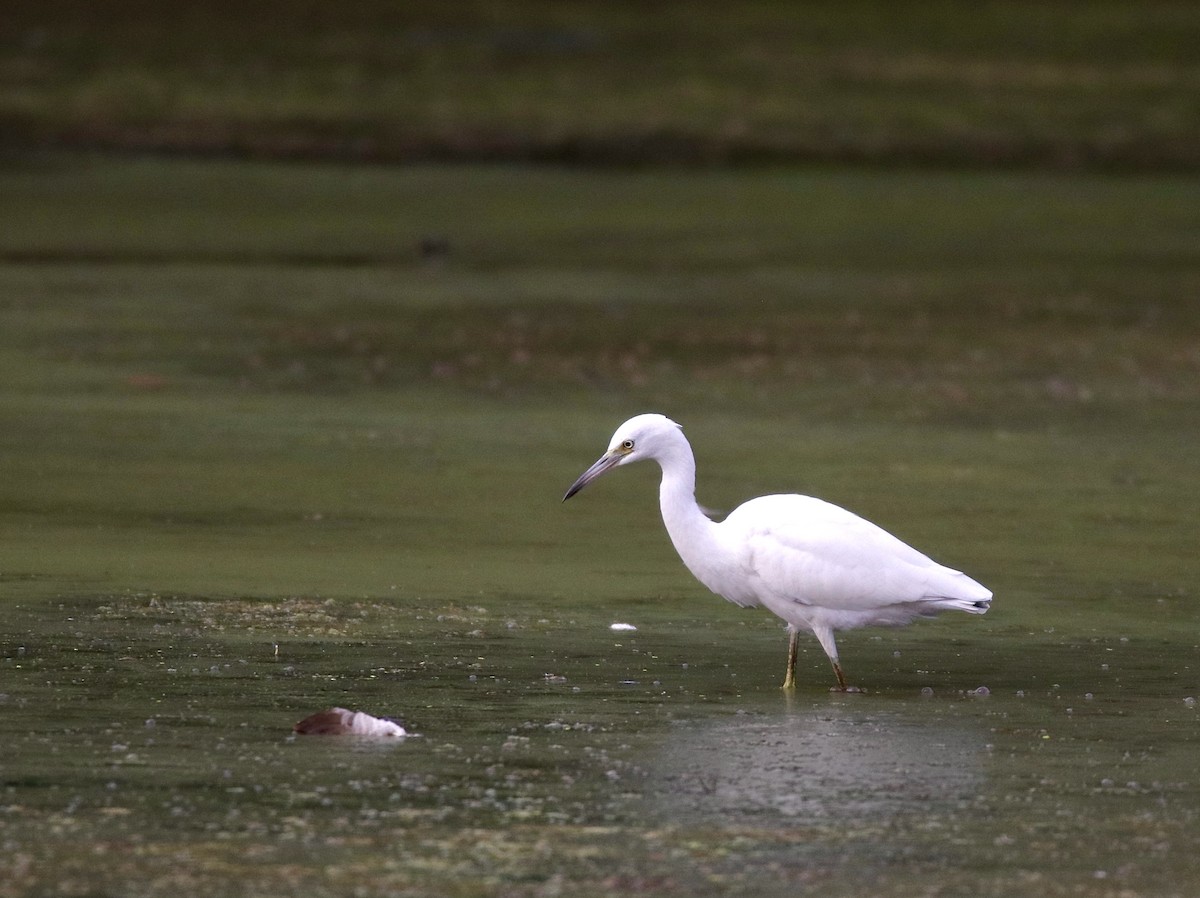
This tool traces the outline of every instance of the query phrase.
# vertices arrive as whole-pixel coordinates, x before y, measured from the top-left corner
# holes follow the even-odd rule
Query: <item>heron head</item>
[[[660,414],[642,414],[629,419],[617,428],[610,441],[607,451],[573,483],[564,496],[563,501],[569,499],[589,483],[614,467],[648,458],[656,458],[666,447],[668,440],[677,439],[681,431],[680,425]]]

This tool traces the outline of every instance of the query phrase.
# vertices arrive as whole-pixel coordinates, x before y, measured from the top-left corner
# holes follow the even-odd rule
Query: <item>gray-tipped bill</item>
[[[589,483],[616,465],[625,457],[621,451],[612,451],[605,454],[590,467],[569,487],[563,498],[564,502],[580,491]]]

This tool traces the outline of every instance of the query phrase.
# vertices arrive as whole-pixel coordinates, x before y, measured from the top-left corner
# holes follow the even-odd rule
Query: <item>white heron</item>
[[[685,566],[706,588],[743,607],[762,605],[787,623],[789,649],[784,689],[794,688],[798,633],[802,630],[813,633],[830,659],[841,691],[850,691],[839,662],[833,631],[875,625],[901,625],[951,609],[978,614],[987,612],[993,593],[967,575],[939,564],[867,520],[821,499],[794,494],[765,496],[745,502],[719,523],[710,519],[695,501],[695,457],[680,425],[660,414],[641,414],[618,426],[605,453],[570,486],[563,502],[613,467],[648,459],[657,461],[661,468],[660,507],[666,529]]]

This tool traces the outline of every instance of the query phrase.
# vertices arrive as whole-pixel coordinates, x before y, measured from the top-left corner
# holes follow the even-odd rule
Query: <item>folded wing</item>
[[[823,500],[797,495],[778,495],[752,500],[733,512],[723,525],[741,546],[741,567],[764,602],[771,598],[847,612],[881,612],[882,623],[890,606],[907,606],[906,615],[930,613],[951,608],[977,613],[985,612],[992,593],[963,573],[941,565],[869,521]]]

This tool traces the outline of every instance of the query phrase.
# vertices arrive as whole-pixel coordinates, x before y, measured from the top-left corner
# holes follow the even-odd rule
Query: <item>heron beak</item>
[[[624,453],[617,451],[612,451],[605,454],[590,467],[569,487],[563,498],[564,502],[580,491],[589,483],[619,463],[624,457]]]

